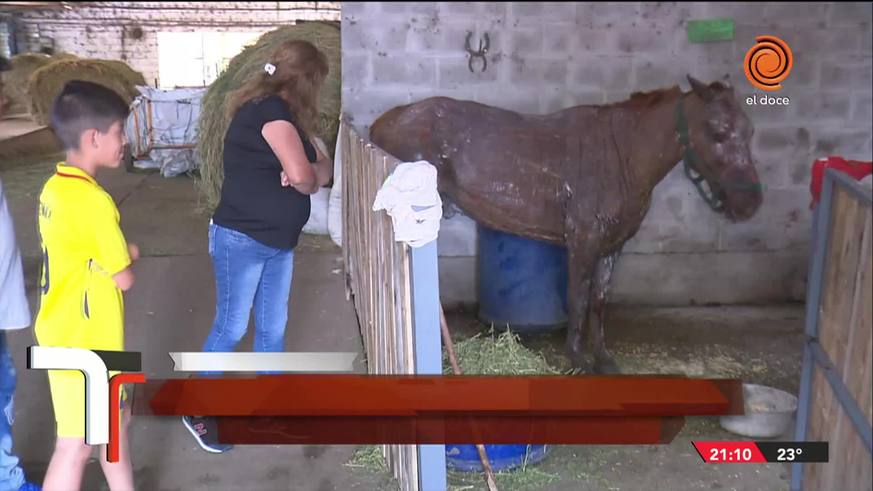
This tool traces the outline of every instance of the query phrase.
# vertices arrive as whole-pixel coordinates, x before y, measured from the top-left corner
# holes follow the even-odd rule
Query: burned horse
[[[749,219],[761,205],[762,194],[748,145],[754,129],[737,102],[728,81],[705,84],[689,77],[692,89],[684,94],[678,87],[632,96],[628,101],[602,106],[576,106],[544,116],[525,115],[473,102],[437,97],[389,110],[372,125],[370,136],[374,143],[402,160],[427,160],[438,168],[439,190],[476,221],[489,228],[565,246],[568,252],[568,323],[567,346],[574,366],[588,369],[584,348],[586,338],[591,341],[595,372],[617,372],[617,367],[604,342],[604,311],[612,273],[623,244],[637,232],[649,208],[653,189],[681,160],[705,202],[734,221]]]

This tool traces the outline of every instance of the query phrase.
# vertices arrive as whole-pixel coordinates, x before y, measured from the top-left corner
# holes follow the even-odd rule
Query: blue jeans
[[[247,331],[250,313],[253,306],[255,323],[254,352],[284,352],[284,337],[288,314],[288,307],[293,269],[293,250],[276,249],[265,245],[240,232],[210,223],[209,230],[209,251],[212,258],[216,281],[216,314],[212,329],[203,346],[203,352],[232,352]]]
[[[6,331],[0,329],[0,404],[3,410],[3,415],[0,415],[0,491],[9,491],[18,490],[24,482],[24,473],[19,464],[19,458],[12,454],[12,425],[14,421],[14,408],[13,397],[16,386],[16,372],[13,360],[11,356],[6,338]]]

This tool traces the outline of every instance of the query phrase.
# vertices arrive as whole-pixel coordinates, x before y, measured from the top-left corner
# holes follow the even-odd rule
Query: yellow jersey
[[[122,293],[112,277],[131,264],[127,244],[119,226],[120,215],[112,198],[90,175],[78,168],[59,163],[56,172],[45,184],[40,195],[38,224],[42,251],[42,268],[40,282],[40,307],[35,323],[35,333],[39,345],[116,351],[124,349],[123,319],[124,310]]]

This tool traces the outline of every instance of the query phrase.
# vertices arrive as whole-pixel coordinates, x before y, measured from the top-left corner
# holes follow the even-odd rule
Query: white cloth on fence
[[[385,181],[375,197],[372,211],[386,210],[392,220],[396,242],[402,241],[413,247],[419,247],[437,239],[442,215],[442,202],[437,189],[437,169],[427,161],[400,163]]]

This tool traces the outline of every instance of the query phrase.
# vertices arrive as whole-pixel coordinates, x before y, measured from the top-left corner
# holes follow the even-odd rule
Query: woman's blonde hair
[[[271,75],[264,68],[229,96],[228,117],[232,118],[245,103],[272,95],[278,95],[284,99],[293,113],[296,123],[308,134],[313,136],[318,132],[319,110],[318,103],[319,91],[329,71],[327,57],[310,42],[303,40],[290,40],[282,43],[267,62],[276,68]]]

